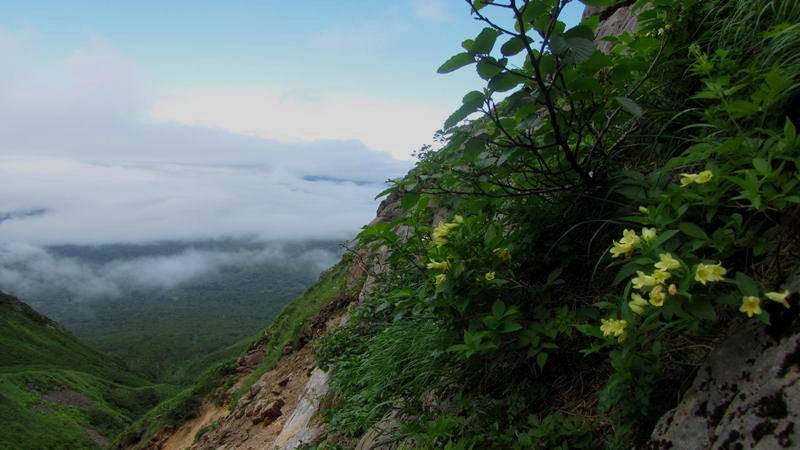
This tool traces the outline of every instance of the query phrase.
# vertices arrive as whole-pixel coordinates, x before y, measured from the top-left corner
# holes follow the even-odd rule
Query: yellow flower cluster
[[[641,229],[641,237],[637,235],[636,231],[627,229],[623,230],[623,237],[617,241],[614,241],[610,252],[613,258],[616,258],[621,256],[630,257],[636,248],[639,246],[642,241],[647,242],[654,240],[657,236],[657,232],[655,228],[645,228],[647,227]]]
[[[502,247],[494,249],[492,253],[499,258],[504,261],[509,261],[511,258],[511,254],[509,249],[504,247]]]
[[[602,331],[604,336],[612,336],[617,337],[619,342],[623,342],[626,336],[625,331],[628,324],[626,320],[608,319],[601,319],[601,323],[600,330]]]
[[[489,272],[485,274],[485,278],[487,281],[491,281],[495,279],[495,272]]]
[[[647,301],[638,293],[633,293],[631,296],[632,300],[628,304],[629,308],[636,314],[638,315],[642,315],[647,305]]]
[[[659,261],[654,264],[655,269],[650,275],[642,271],[637,271],[637,276],[631,280],[634,289],[643,290],[647,288],[651,288],[649,292],[649,304],[658,307],[662,307],[668,295],[675,296],[678,292],[677,286],[672,282],[667,289],[664,285],[672,276],[671,272],[682,267],[680,261],[676,259],[669,253],[663,253],[659,255]],[[644,312],[648,302],[638,293],[633,293],[628,304],[629,307],[635,314],[640,315]]]
[[[741,312],[745,313],[750,317],[761,314],[762,312],[760,305],[760,299],[755,296],[744,296],[742,300],[742,304],[739,309]],[[767,292],[765,295],[769,300],[774,301],[782,305],[786,308],[790,307],[787,298],[789,295],[789,290],[785,290],[782,292]]]
[[[713,174],[710,170],[706,170],[696,174],[686,173],[680,173],[680,183],[682,187],[686,187],[692,184],[704,184],[709,182],[713,178]]]
[[[623,232],[623,237],[618,241],[614,241],[610,252],[613,258],[616,258],[621,256],[630,257],[635,249],[640,243],[640,238],[634,230],[625,229]]]
[[[709,282],[713,282],[722,281],[724,276],[728,270],[721,266],[721,263],[713,264],[702,264],[702,263],[697,266],[695,274],[695,280],[705,285]]]
[[[427,269],[432,270],[441,270],[442,272],[446,272],[449,270],[450,266],[448,261],[436,262],[438,261],[432,260],[426,265]]]
[[[458,228],[464,222],[464,218],[460,215],[455,215],[453,222],[444,223],[444,222],[435,227],[432,233],[432,241],[435,246],[440,247],[444,246],[448,241],[448,237],[452,230]]]

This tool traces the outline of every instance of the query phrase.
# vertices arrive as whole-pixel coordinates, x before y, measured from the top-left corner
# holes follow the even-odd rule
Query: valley
[[[240,240],[173,242],[134,245],[64,246],[47,249],[62,273],[67,263],[93,275],[83,278],[83,286],[74,286],[71,281],[52,277],[46,282],[38,282],[32,290],[13,285],[0,287],[24,298],[32,307],[61,324],[85,343],[126,363],[132,369],[152,379],[179,385],[192,382],[202,369],[225,358],[239,354],[249,343],[250,337],[270,322],[286,303],[303,292],[318,276],[320,271],[333,263],[341,251],[338,243],[331,241],[292,243],[262,243]],[[163,268],[157,273],[140,272],[140,281],[127,280],[104,295],[88,295],[80,290],[89,283],[108,284],[114,279],[110,273],[123,267],[138,268],[147,263]],[[16,270],[31,279],[37,279],[35,268],[17,263]],[[15,267],[6,265],[6,272]]]

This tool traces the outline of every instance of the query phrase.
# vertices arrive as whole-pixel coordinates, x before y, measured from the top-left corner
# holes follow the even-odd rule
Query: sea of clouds
[[[141,67],[101,40],[57,58],[39,59],[34,35],[0,29],[0,220],[0,289],[25,295],[43,286],[86,297],[112,296],[132,286],[169,288],[230,264],[244,264],[262,258],[282,258],[279,248],[231,252],[190,250],[171,255],[113,261],[98,265],[56,254],[49,249],[59,244],[86,245],[248,237],[262,243],[313,240],[348,240],[375,215],[375,194],[383,189],[385,180],[403,175],[412,164],[374,150],[355,139],[286,142],[231,132],[220,128],[159,120],[150,113],[156,101],[145,92]],[[317,271],[334,260],[319,253],[305,257]]]

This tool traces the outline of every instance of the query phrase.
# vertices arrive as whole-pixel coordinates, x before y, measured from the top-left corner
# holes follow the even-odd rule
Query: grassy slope
[[[117,446],[133,446],[139,448],[144,447],[156,433],[166,427],[179,425],[193,417],[204,398],[214,397],[218,400],[221,394],[237,381],[235,369],[237,357],[243,353],[253,343],[259,340],[266,340],[265,357],[260,366],[251,373],[236,393],[236,399],[265,373],[274,367],[282,355],[287,344],[296,343],[308,321],[314,317],[324,305],[341,293],[345,286],[347,277],[346,264],[339,263],[321,276],[320,280],[307,290],[300,296],[285,306],[266,331],[248,339],[244,339],[209,356],[208,360],[215,360],[224,355],[230,355],[227,359],[204,370],[194,384],[154,408],[125,431],[117,440]]]
[[[84,427],[90,427],[106,436],[112,437],[169,392],[169,387],[153,386],[150,381],[129,371],[123,365],[84,345],[52,321],[37,313],[15,298],[0,293],[0,424],[0,448],[94,448],[95,444],[84,431]],[[72,390],[91,398],[93,405],[85,409],[52,403],[42,399],[44,393],[62,389]]]

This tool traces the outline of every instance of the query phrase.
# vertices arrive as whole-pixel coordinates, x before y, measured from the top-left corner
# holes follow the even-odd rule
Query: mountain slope
[[[83,344],[57,324],[15,298],[0,292],[0,424],[0,448],[23,448],[28,449],[51,448],[57,443],[62,448],[93,448],[104,445],[127,424],[153,406],[171,390],[166,386],[155,386],[148,380],[131,372],[121,364]]]

